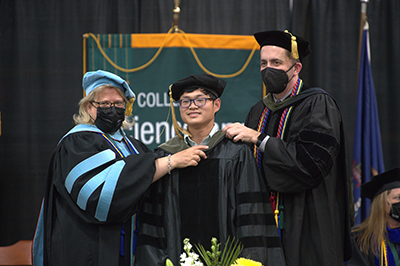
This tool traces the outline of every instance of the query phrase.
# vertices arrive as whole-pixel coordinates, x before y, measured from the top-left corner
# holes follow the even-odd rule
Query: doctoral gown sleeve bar
[[[271,189],[279,192],[294,193],[318,187],[322,181],[331,171],[337,156],[339,152],[341,116],[336,107],[336,104],[331,97],[323,94],[311,97],[307,100],[303,101],[296,106],[290,118],[290,125],[283,140],[276,138],[276,132],[274,127],[268,127],[269,131],[265,133],[271,136],[266,145],[263,157],[263,165],[262,170]],[[279,123],[280,116],[281,112],[277,111],[271,115],[271,123]]]
[[[143,194],[151,184],[155,171],[155,154],[146,152],[147,148],[133,140],[142,151],[141,153],[132,155],[122,158],[103,140],[101,136],[94,133],[80,133],[67,136],[60,144],[54,159],[58,169],[62,169],[56,172],[54,183],[58,192],[68,203],[74,212],[87,222],[93,223],[112,222],[121,222],[130,217],[137,208],[136,205]]]
[[[235,194],[230,197],[235,199],[236,212],[231,212],[231,221],[235,221],[234,227],[237,228],[237,237],[244,247],[241,257],[248,257],[265,265],[285,265],[281,243],[275,223],[272,210],[267,193],[266,186],[254,161],[253,154],[247,146],[243,145],[239,147],[236,146],[238,157],[234,165],[235,181],[235,190]],[[231,142],[226,142],[227,147],[224,150],[230,150]],[[232,169],[225,168],[229,171]]]

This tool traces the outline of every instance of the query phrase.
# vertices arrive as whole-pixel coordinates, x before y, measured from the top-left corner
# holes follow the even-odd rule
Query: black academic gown
[[[353,233],[352,236],[351,240],[352,248],[352,256],[350,260],[344,265],[349,266],[375,266],[375,258],[372,250],[369,250],[368,254],[364,253],[366,252],[361,252],[361,251],[357,243],[357,238],[362,234],[358,233]],[[387,249],[388,251],[391,249]]]
[[[265,265],[285,265],[279,238],[274,222],[271,208],[266,191],[265,185],[255,164],[255,160],[249,147],[242,143],[236,144],[232,141],[224,137],[224,132],[219,131],[211,138],[206,151],[207,159],[200,160],[199,166],[173,170],[171,176],[167,175],[153,184],[150,189],[150,193],[141,208],[139,216],[140,223],[135,266],[164,265],[168,257],[175,265],[179,265],[180,256],[183,252],[183,238],[189,238],[192,245],[202,244],[206,250],[210,250],[211,237],[216,237],[220,243],[225,243],[228,237],[237,239],[245,246],[241,256],[261,262]],[[182,140],[176,136],[155,150],[161,156],[175,153],[190,147]]]
[[[340,265],[351,256],[348,188],[350,180],[346,158],[346,145],[341,114],[335,100],[321,89],[304,87],[301,93],[278,104],[273,101],[271,93],[252,107],[246,119],[245,125],[256,130],[261,115],[266,105],[271,110],[264,133],[270,136],[262,156],[262,173],[271,191],[279,192],[279,199],[283,204],[283,214],[284,228],[282,232],[282,241],[287,265],[293,266],[306,265]],[[286,125],[283,139],[277,138],[278,126],[283,110],[291,106],[293,107],[288,121]]]
[[[95,132],[82,131],[67,135],[58,145],[51,159],[47,178],[42,210],[42,224],[37,226],[44,228],[43,237],[43,255],[44,265],[75,266],[102,265],[106,266],[117,265],[131,265],[132,258],[131,231],[132,216],[136,212],[140,199],[151,183],[156,169],[155,164],[156,155],[139,141],[129,137],[131,142],[139,153],[122,158],[109,142],[105,140],[103,136]],[[124,234],[124,245],[120,245],[122,230]],[[124,246],[125,256],[121,256],[120,246]],[[98,180],[102,178],[106,181],[102,183]],[[34,248],[39,247],[39,243]]]

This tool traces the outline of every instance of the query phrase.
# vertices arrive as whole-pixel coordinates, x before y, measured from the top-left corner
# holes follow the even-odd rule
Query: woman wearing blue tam
[[[198,146],[167,157],[159,158],[141,142],[125,134],[122,129],[133,125],[125,120],[125,115],[131,115],[133,101],[135,95],[125,80],[110,72],[100,70],[86,73],[83,78],[83,85],[86,95],[79,103],[79,113],[74,116],[75,126],[59,142],[51,160],[46,181],[45,193],[33,245],[33,265],[77,266],[98,265],[133,265],[136,240],[136,212],[143,196],[151,184],[175,168],[183,168],[189,166],[196,166],[201,159],[207,157],[203,151],[207,146]]]
[[[353,228],[352,232],[353,234],[352,244],[353,250],[353,255],[351,259],[347,264],[349,266],[359,265],[368,266],[380,265],[385,266],[400,265],[399,255],[400,245],[400,168],[395,168],[375,176],[372,180],[362,185],[361,190],[362,197],[368,198],[372,200],[369,216],[359,225]]]

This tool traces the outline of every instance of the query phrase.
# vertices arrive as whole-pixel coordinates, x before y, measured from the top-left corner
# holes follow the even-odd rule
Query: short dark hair
[[[198,89],[210,98],[211,98],[212,101],[214,101],[218,98],[214,93],[207,89],[202,87],[196,87],[190,86],[192,87],[188,87],[182,90],[179,96],[179,98],[185,93],[189,93],[198,90]]]

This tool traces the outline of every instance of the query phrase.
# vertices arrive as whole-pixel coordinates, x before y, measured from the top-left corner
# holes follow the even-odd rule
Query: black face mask
[[[114,133],[120,129],[125,118],[125,109],[123,108],[118,108],[114,106],[110,106],[112,107],[100,108],[102,107],[97,107],[97,117],[95,121],[95,125],[104,132],[107,133]]]
[[[395,220],[399,222],[400,222],[400,202],[397,203],[393,204],[392,205],[389,213],[389,217],[390,216]]]
[[[293,77],[289,80],[287,74],[287,72],[291,70],[296,63],[295,63],[286,71],[285,71],[278,69],[268,67],[262,70],[261,73],[262,80],[264,83],[268,92],[276,94],[283,92],[289,82]]]

